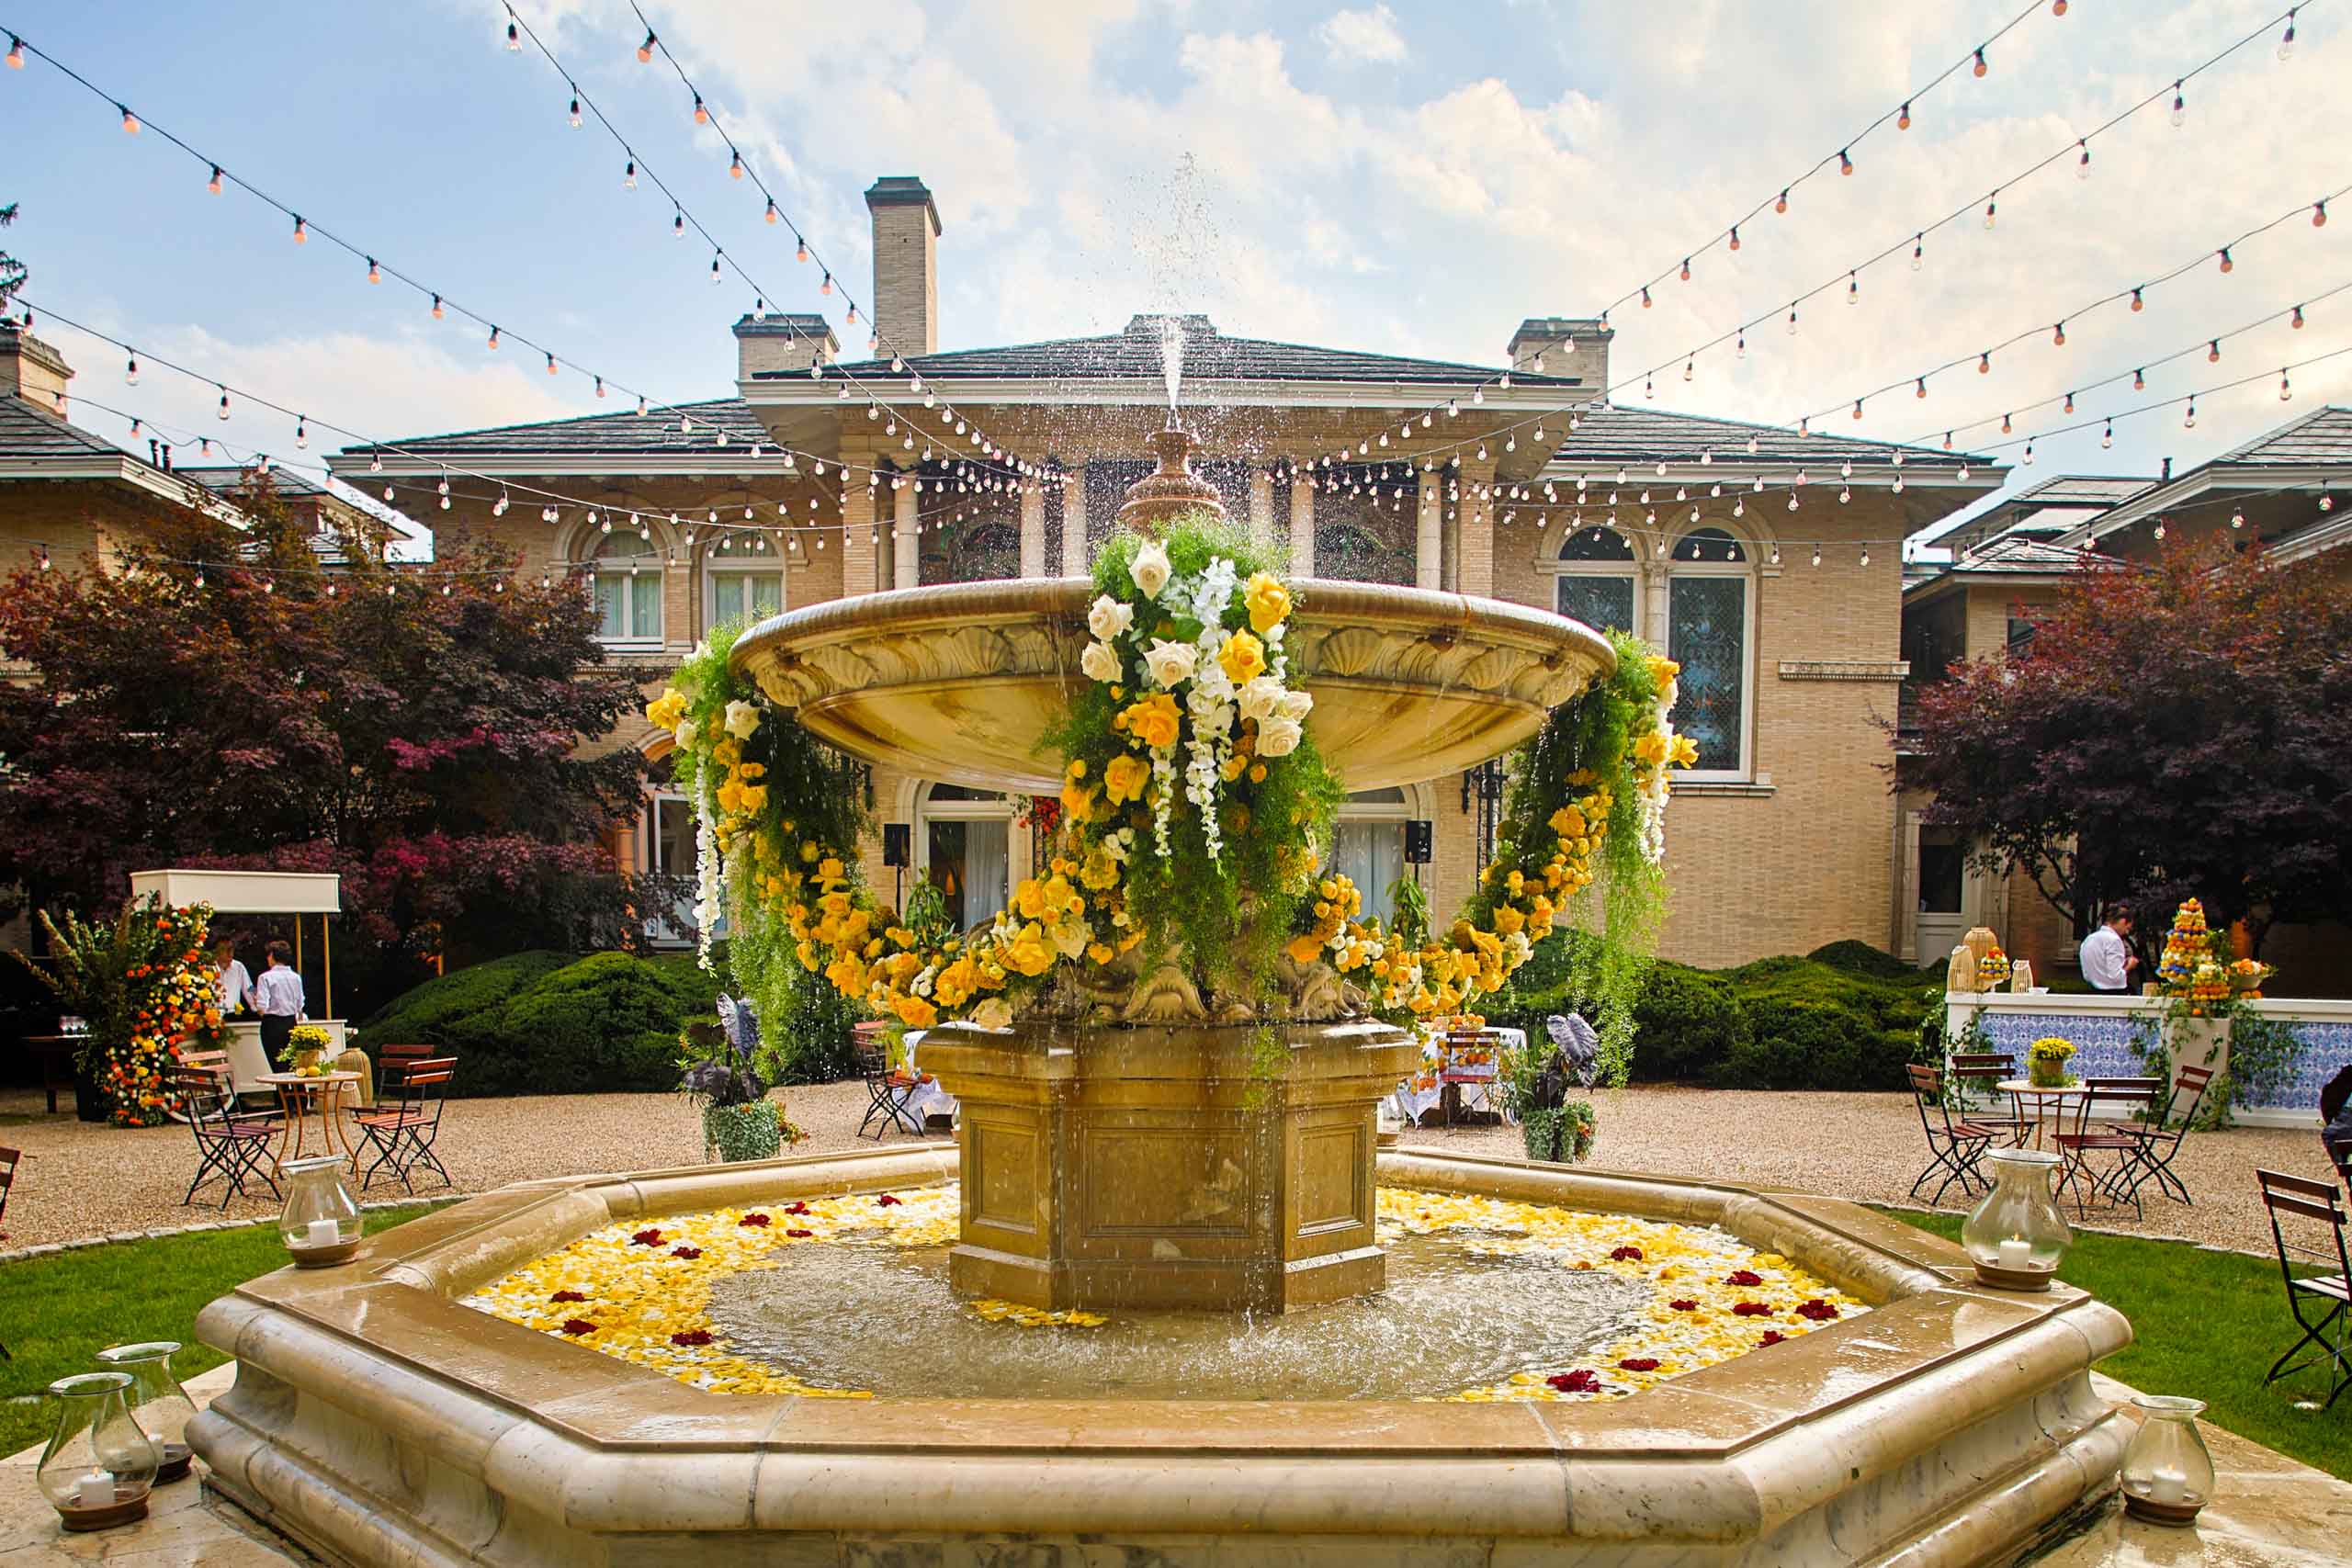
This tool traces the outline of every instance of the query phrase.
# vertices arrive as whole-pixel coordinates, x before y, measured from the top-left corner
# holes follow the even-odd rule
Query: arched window
[[[1556,605],[1559,613],[1600,630],[1638,631],[1637,558],[1628,538],[1612,528],[1598,525],[1575,528],[1559,547]]]
[[[1755,580],[1747,547],[1722,527],[1701,527],[1677,539],[1668,558],[1667,652],[1681,668],[1678,703],[1671,717],[1676,729],[1694,741],[1700,754],[1691,773],[1698,776],[1743,777],[1748,770]]]
[[[663,639],[664,557],[655,544],[630,533],[616,533],[602,539],[594,551],[592,592],[598,615],[596,637],[607,646],[628,649],[660,648]]]
[[[785,603],[785,562],[783,553],[761,532],[740,533],[729,529],[703,553],[705,626],[709,629],[731,623],[748,626],[781,611]]]
[[[1012,886],[1029,873],[1029,835],[1012,831],[1015,801],[1004,794],[934,783],[916,792],[914,840],[918,856],[916,873],[940,887],[951,919],[960,931],[988,920],[1007,906]]]

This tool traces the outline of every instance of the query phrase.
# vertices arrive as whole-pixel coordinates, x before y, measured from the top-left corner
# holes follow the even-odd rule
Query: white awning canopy
[[[164,869],[131,873],[130,888],[133,898],[153,892],[170,905],[180,907],[204,903],[221,914],[340,914],[340,876],[335,874],[289,873],[241,870]]]

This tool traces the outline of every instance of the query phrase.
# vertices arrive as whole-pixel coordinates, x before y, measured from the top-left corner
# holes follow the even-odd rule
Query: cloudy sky
[[[2352,354],[2292,371],[2293,402],[2278,400],[2279,367],[2351,346],[2352,265],[2352,196],[2317,230],[2310,204],[2352,181],[2352,4],[2304,5],[2291,60],[2278,59],[2280,0],[2075,0],[2062,18],[2042,0],[1971,69],[1918,90],[2018,17],[2025,0],[1890,6],[1859,0],[1247,5],[1204,0],[885,0],[785,7],[762,0],[639,0],[738,144],[861,304],[869,290],[864,187],[881,173],[923,176],[940,205],[943,348],[1114,330],[1138,310],[1200,310],[1228,333],[1495,363],[1523,316],[1594,313],[1692,255],[1691,271],[1613,310],[1615,398],[1668,407],[1786,423],[1963,355],[1970,364],[1817,426],[1889,439],[1929,438],[2121,375],[2125,381],[2017,416],[2010,440],[2112,412],[2117,431],[2042,438],[2022,483],[2059,471],[2132,472],[2200,460],[2325,400],[2352,401]],[[216,391],[154,368],[126,387],[120,354],[56,322],[62,314],[351,430],[382,437],[600,410],[587,380],[484,336],[322,243],[291,243],[288,222],[154,134],[124,135],[115,99],[376,256],[614,381],[672,400],[726,394],[747,285],[709,286],[710,247],[670,238],[674,209],[649,181],[623,190],[623,150],[595,123],[567,125],[567,83],[537,51],[505,50],[503,7],[477,0],[323,6],[277,0],[190,9],[153,0],[6,0],[0,20],[102,87],[97,98],[36,58],[0,76],[1,197],[23,208],[5,243],[33,268],[26,295],[82,374],[78,392],[156,422],[298,458],[288,421],[251,409],[216,422]],[[573,78],[780,309],[843,310],[802,265],[665,63],[634,58],[644,29],[625,0],[516,0]],[[2137,311],[2089,302],[2195,263]],[[2124,411],[2258,372],[2256,384],[2147,414]],[[2183,123],[2172,124],[2170,84],[2252,33],[2255,41],[2186,83]],[[1764,316],[1745,356],[1697,346]],[[1862,129],[1914,94],[1911,128]],[[1975,372],[1977,352],[2028,330],[2035,334]],[[83,422],[119,440],[123,423],[85,406]],[[2164,100],[2100,133],[2095,129],[2156,91]],[[1771,197],[1826,157],[1777,216]],[[2235,248],[2223,276],[2217,247],[2293,213]],[[1823,287],[1789,335],[1789,300]],[[1716,237],[1742,219],[1737,254]]]

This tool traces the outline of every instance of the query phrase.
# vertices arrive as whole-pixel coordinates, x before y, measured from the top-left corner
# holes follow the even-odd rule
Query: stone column
[[[1019,540],[1021,575],[1024,578],[1041,578],[1046,575],[1045,554],[1046,537],[1045,501],[1042,487],[1026,480],[1020,480]]]
[[[1419,475],[1416,520],[1416,587],[1434,591],[1442,586],[1442,523],[1445,505],[1445,475],[1441,471],[1428,471]]]
[[[1063,574],[1067,576],[1086,576],[1091,567],[1083,464],[1077,469],[1064,478],[1063,532]]]
[[[893,586],[899,588],[918,587],[920,581],[919,498],[910,482],[905,482],[891,493],[893,518]]]
[[[1253,467],[1251,471],[1249,503],[1249,529],[1252,540],[1262,546],[1271,546],[1272,539],[1273,479],[1270,469]]]
[[[1291,491],[1289,552],[1291,576],[1296,578],[1311,578],[1316,571],[1314,514],[1315,488],[1310,476],[1301,471],[1294,476]]]
[[[1461,497],[1457,509],[1454,591],[1469,595],[1490,597],[1494,594],[1495,571],[1494,568],[1496,502],[1493,464],[1473,459],[1463,464],[1461,481]]]
[[[855,482],[845,486],[842,508],[842,533],[839,542],[842,562],[843,597],[876,592],[876,547],[873,536],[880,506],[875,488]]]

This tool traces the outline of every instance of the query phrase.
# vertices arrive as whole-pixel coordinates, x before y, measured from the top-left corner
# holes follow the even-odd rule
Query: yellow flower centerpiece
[[[2036,1039],[2028,1050],[2029,1079],[2037,1087],[2052,1088],[2070,1087],[2075,1081],[2065,1066],[2076,1053],[2076,1045],[2063,1037],[2051,1036]]]

